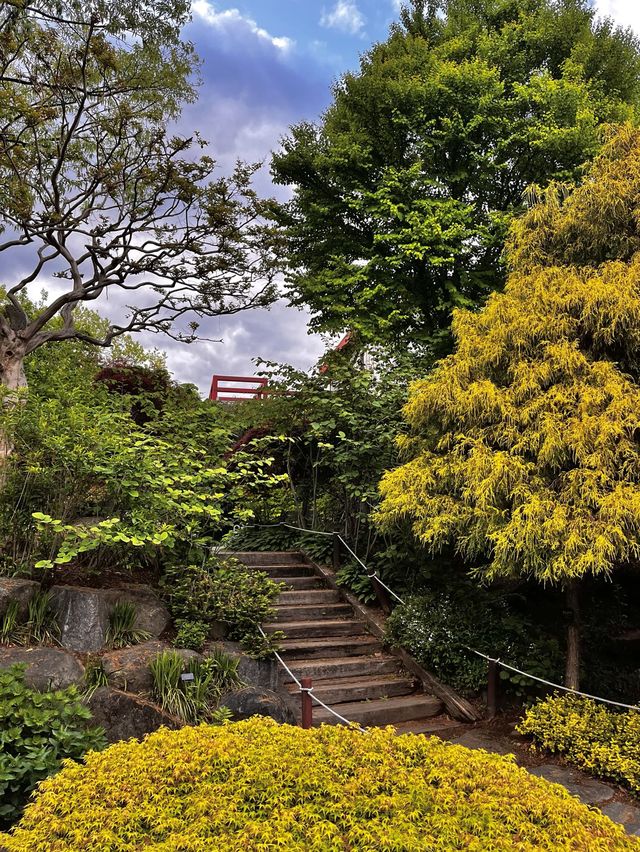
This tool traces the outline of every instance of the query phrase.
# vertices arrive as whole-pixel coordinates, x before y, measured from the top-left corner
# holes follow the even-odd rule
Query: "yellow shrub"
[[[640,794],[640,713],[633,711],[621,713],[613,712],[591,700],[572,695],[551,697],[529,709],[518,727],[520,733],[532,735],[537,742],[548,750],[565,755],[568,760],[595,775],[613,779],[627,785],[635,794]]]
[[[236,724],[159,731],[142,742],[118,743],[102,753],[90,753],[84,766],[69,762],[58,775],[41,784],[37,796],[12,834],[0,835],[0,844],[9,852],[237,852],[271,850],[383,852],[429,850],[505,850],[639,850],[640,844],[603,816],[588,809],[560,787],[533,777],[509,759],[419,736],[395,736],[392,729],[374,729],[365,736],[354,730],[330,726],[308,731],[256,718]]]

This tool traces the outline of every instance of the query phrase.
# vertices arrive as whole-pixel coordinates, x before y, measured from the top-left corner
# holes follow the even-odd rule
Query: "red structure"
[[[209,399],[213,401],[224,402],[236,402],[248,399],[263,399],[269,391],[264,390],[268,380],[264,378],[221,375],[213,375]],[[232,382],[236,385],[228,386]]]

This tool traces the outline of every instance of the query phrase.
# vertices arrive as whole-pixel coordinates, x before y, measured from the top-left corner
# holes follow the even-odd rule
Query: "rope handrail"
[[[325,709],[335,717],[347,725],[352,726],[356,725],[354,722],[346,718],[334,710],[315,695],[312,687],[304,687],[301,682],[282,658],[280,654],[274,650],[274,655],[280,664],[295,683],[300,693],[307,693],[310,697],[314,701]],[[258,625],[258,629],[263,638],[268,638],[261,625]],[[362,733],[367,733],[366,729],[362,728],[361,726],[357,725],[357,729]]]
[[[529,679],[559,690],[613,706],[640,712],[640,706],[616,701],[587,693],[549,681],[520,669],[498,658],[494,658],[467,645],[461,645],[460,647],[491,663],[495,664]],[[364,569],[367,577],[375,580],[382,586],[401,604],[405,604],[405,601],[380,579],[376,571],[370,572],[368,567],[355,553],[339,533],[305,529],[283,522],[271,524],[247,524],[235,527],[232,532],[233,537],[240,529],[251,528],[264,528],[285,527],[297,531],[309,534],[337,537],[348,551]],[[313,694],[314,700],[321,704],[323,703]],[[341,718],[338,714],[327,707],[336,717]]]

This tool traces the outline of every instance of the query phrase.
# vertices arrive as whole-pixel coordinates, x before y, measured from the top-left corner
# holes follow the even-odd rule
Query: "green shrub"
[[[179,619],[176,621],[177,633],[173,643],[175,647],[188,649],[201,652],[206,642],[209,632],[209,627],[205,622],[186,619]]]
[[[273,603],[279,592],[279,585],[271,580],[265,573],[247,567],[231,559],[205,566],[167,567],[163,580],[166,598],[174,618],[205,622],[221,622],[229,626],[229,639],[239,639],[248,634],[254,633],[260,623],[266,621],[273,614]]]
[[[636,794],[640,796],[640,713],[635,711],[623,712],[614,712],[595,702],[575,695],[568,694],[561,696],[554,696],[538,703],[528,710],[517,729],[520,733],[532,736],[538,744],[549,751],[561,754],[574,764],[594,775],[615,780],[626,786]]]
[[[389,642],[402,646],[422,664],[460,692],[470,694],[480,691],[487,683],[487,663],[467,650],[463,646],[468,646],[511,663],[535,675],[552,680],[560,676],[562,664],[559,645],[553,637],[542,638],[529,620],[515,611],[504,598],[497,598],[482,590],[461,585],[449,590],[431,592],[407,598],[406,604],[396,608],[387,622],[387,638]],[[503,669],[500,676],[519,692],[531,687],[531,681]]]
[[[255,717],[248,721],[216,727],[188,727],[178,731],[159,730],[142,741],[119,742],[103,753],[88,755],[87,766],[68,764],[60,774],[41,785],[37,798],[11,833],[0,835],[0,844],[10,852],[84,852],[89,849],[134,852],[141,850],[209,850],[233,852],[282,849],[288,852],[336,852],[347,849],[362,852],[451,852],[455,850],[506,852],[577,850],[616,852],[640,849],[640,840],[628,836],[601,813],[589,809],[561,787],[535,777],[516,765],[514,759],[443,743],[440,739],[411,735],[397,736],[393,729],[373,729],[366,735],[340,726],[325,726],[307,731]]]
[[[106,745],[101,728],[87,729],[86,724],[91,717],[89,710],[81,703],[78,692],[74,687],[53,692],[40,693],[24,685],[24,665],[17,665],[7,670],[0,670],[0,823],[7,824],[18,818],[30,794],[41,780],[58,771],[65,758],[80,760],[87,751],[101,749]]]

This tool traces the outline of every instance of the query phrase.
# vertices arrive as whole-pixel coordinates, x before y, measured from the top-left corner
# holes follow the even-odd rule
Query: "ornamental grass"
[[[371,730],[368,734],[332,725],[308,731],[256,717],[250,720],[220,727],[203,726],[173,731],[161,729],[142,742],[128,741],[87,756],[86,764],[67,763],[58,775],[43,782],[20,823],[8,834],[0,835],[0,845],[10,852],[242,852],[289,850],[300,852],[401,852],[467,850],[479,852],[526,850],[640,850],[640,840],[631,838],[604,816],[584,806],[561,787],[536,778],[507,758],[416,735],[396,736],[391,728]]]

